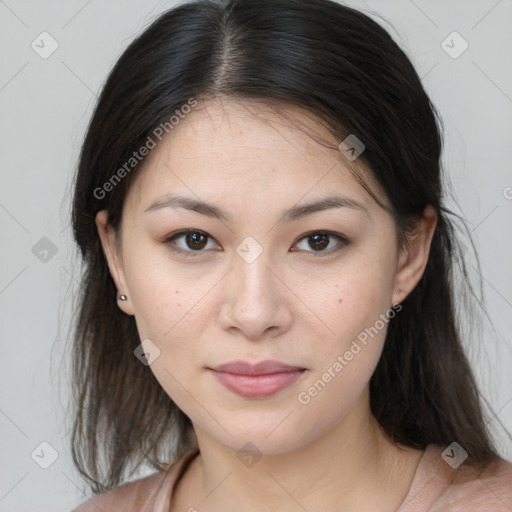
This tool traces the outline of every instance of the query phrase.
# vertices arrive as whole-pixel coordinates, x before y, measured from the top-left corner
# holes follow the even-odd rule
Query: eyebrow
[[[167,194],[152,202],[150,206],[143,211],[146,212],[153,211],[165,208],[182,208],[188,210],[194,211],[203,215],[223,221],[232,222],[233,216],[217,206],[204,201],[194,199],[182,196],[174,196]],[[350,198],[338,195],[331,195],[324,198],[303,205],[295,206],[287,210],[282,211],[280,218],[282,222],[289,222],[298,220],[314,213],[329,209],[346,207],[352,209],[361,211],[369,215],[368,210],[362,204],[355,200]]]

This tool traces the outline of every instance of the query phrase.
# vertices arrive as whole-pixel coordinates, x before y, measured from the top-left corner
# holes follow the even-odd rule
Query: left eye
[[[315,249],[311,252],[321,253],[322,254],[335,252],[345,246],[348,246],[350,242],[343,235],[326,231],[322,231],[318,232],[312,232],[302,237],[296,245],[297,245],[302,241],[310,241],[306,243],[310,248]],[[336,244],[328,250],[323,250],[331,245],[332,238],[338,240],[338,244]]]
[[[201,252],[206,252],[202,249],[208,248],[207,240],[213,238],[205,232],[195,229],[191,229],[172,234],[162,242],[169,245],[170,249],[176,252],[184,253],[187,256],[196,256]],[[327,231],[315,231],[302,236],[294,246],[309,240],[307,244],[312,251],[298,248],[307,252],[320,253],[320,255],[337,251],[351,243],[347,238],[340,234]],[[184,239],[184,242],[181,246],[174,241]],[[331,243],[334,238],[339,242],[332,247]]]

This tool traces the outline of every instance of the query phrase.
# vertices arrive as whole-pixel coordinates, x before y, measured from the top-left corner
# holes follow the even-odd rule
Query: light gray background
[[[86,499],[85,486],[71,464],[69,440],[70,418],[66,416],[69,385],[65,355],[68,351],[68,326],[80,268],[75,257],[69,226],[70,187],[82,138],[100,87],[112,65],[133,37],[161,12],[175,4],[171,1],[46,1],[0,0],[0,53],[1,162],[0,217],[2,240],[0,275],[0,318],[2,357],[0,408],[1,450],[0,512],[66,512]],[[348,3],[363,10],[372,10],[392,22],[393,29],[378,18],[412,59],[446,125],[446,145],[444,159],[459,206],[448,204],[467,219],[480,255],[488,307],[495,331],[483,319],[484,345],[470,348],[471,359],[486,397],[496,414],[490,420],[505,456],[512,461],[512,443],[499,424],[499,420],[512,432],[512,267],[512,187],[512,74],[510,70],[512,6],[511,0],[470,1],[384,0]],[[470,46],[456,60],[448,55],[441,44],[452,32],[457,30]],[[45,60],[30,45],[45,30],[58,42],[58,49]],[[45,236],[57,247],[57,253],[43,263],[31,250]],[[35,460],[48,461],[52,451],[41,443],[48,442],[59,455],[49,469],[42,469],[30,456],[37,447]],[[461,43],[452,37],[445,43],[457,52]]]

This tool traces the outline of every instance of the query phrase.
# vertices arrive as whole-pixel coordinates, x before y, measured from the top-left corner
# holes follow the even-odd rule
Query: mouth
[[[304,374],[307,370],[306,368],[288,365],[277,361],[264,361],[254,364],[242,361],[234,361],[212,368],[208,368],[222,385],[231,391],[246,398],[263,398],[271,396],[286,388],[292,384]]]

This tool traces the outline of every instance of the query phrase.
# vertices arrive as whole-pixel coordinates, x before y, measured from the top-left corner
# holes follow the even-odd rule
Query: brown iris
[[[320,234],[318,235],[311,236],[309,237],[310,241],[308,243],[311,248],[313,249],[317,249],[321,250],[328,246],[329,242],[329,235],[325,234]],[[311,240],[315,240],[314,245],[311,242]]]
[[[207,237],[201,233],[195,232],[191,232],[186,234],[186,242],[188,247],[198,250],[202,249],[206,246],[207,242]]]

